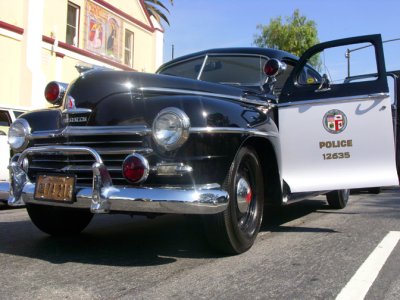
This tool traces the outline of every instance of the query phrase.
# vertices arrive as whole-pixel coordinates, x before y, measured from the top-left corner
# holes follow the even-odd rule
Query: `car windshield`
[[[162,70],[161,74],[178,76],[183,77],[224,84],[239,86],[253,87],[260,88],[265,81],[266,77],[263,71],[263,67],[268,58],[257,56],[235,55],[214,55],[212,56],[208,56],[175,64]]]
[[[263,71],[263,67],[267,59],[255,56],[254,57],[242,56],[217,56],[215,57],[209,57],[203,66],[202,71],[199,77],[200,80],[243,86],[260,86],[265,80],[265,76]]]

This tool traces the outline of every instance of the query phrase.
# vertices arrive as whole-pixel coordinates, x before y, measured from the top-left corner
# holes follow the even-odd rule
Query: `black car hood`
[[[144,126],[150,129],[155,118],[160,111],[168,107],[176,107],[185,112],[190,119],[191,127],[207,127],[211,126],[230,127],[240,127],[263,122],[260,112],[253,106],[267,103],[267,98],[240,88],[214,83],[165,75],[117,71],[90,71],[83,74],[70,84],[64,99],[63,107],[26,114],[24,118],[28,120],[33,132],[42,131],[61,130],[68,126]]]
[[[168,93],[178,92],[182,95],[182,91],[193,92],[202,92],[237,97],[241,97],[243,93],[243,89],[218,84],[172,76],[134,72],[114,71],[92,71],[82,75],[70,86],[66,100],[71,96],[75,101],[76,107],[93,109],[99,102],[112,95],[120,93],[130,93],[137,97],[141,95],[146,97],[146,94],[164,94],[168,89]]]

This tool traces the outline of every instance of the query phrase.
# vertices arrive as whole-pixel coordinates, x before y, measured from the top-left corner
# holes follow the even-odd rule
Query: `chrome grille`
[[[136,152],[147,154],[151,152],[150,148],[145,148],[144,136],[139,134],[121,135],[108,133],[107,135],[85,136],[61,136],[42,138],[43,137],[34,138],[31,142],[31,146],[38,147],[54,146],[58,145],[71,146],[84,146],[92,148],[98,152],[107,168],[112,178],[114,184],[124,185],[126,182],[122,175],[122,163],[126,156],[131,153]],[[53,154],[47,153],[39,154],[35,153],[29,157],[29,167],[28,176],[34,181],[39,173],[71,173],[77,175],[77,185],[92,185],[92,165],[95,161],[91,155],[83,154]]]

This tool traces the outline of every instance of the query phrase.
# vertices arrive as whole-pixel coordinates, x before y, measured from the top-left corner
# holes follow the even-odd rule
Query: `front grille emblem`
[[[63,119],[65,124],[78,123],[83,123],[88,121],[88,114],[92,113],[91,112],[91,109],[81,108],[77,108],[75,103],[76,103],[74,98],[72,96],[68,95],[66,99],[66,108],[63,112]]]
[[[72,117],[67,119],[67,123],[74,123],[87,122],[87,117]]]

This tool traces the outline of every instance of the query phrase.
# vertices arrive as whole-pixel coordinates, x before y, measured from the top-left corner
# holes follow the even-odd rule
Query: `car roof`
[[[286,58],[287,59],[298,60],[298,57],[288,52],[276,49],[255,47],[237,47],[233,48],[218,48],[205,50],[190,54],[179,57],[168,62],[162,65],[159,69],[159,71],[167,67],[175,64],[179,62],[207,55],[227,54],[244,55],[258,55],[265,56],[271,58],[282,59]]]

